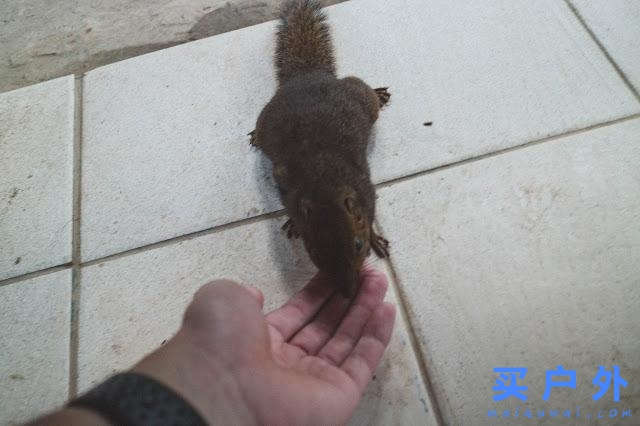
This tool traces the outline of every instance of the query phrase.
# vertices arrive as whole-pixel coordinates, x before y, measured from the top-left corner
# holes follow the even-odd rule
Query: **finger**
[[[360,336],[363,327],[373,311],[381,304],[387,289],[387,281],[385,275],[374,270],[364,272],[361,276],[361,285],[353,304],[349,307],[349,300],[338,293],[334,294],[330,300],[319,312],[315,319],[296,334],[289,343],[298,346],[311,355],[317,354],[329,340],[335,332],[340,333],[339,342],[352,339],[352,343],[340,361],[333,365],[339,365],[353,347]]]
[[[365,327],[363,334],[354,348],[342,364],[341,368],[355,383],[361,394],[371,379],[373,372],[379,363],[386,348],[389,343],[395,319],[395,306],[389,303],[385,302],[376,309]]]
[[[331,295],[334,291],[334,287],[328,283],[326,277],[318,273],[307,285],[282,307],[266,315],[267,322],[275,328],[282,336],[285,342],[308,322],[309,322]]]
[[[293,336],[288,344],[301,348],[307,355],[315,355],[329,339],[336,329],[350,306],[350,299],[345,297],[337,291],[321,309],[311,322],[306,325]]]
[[[303,358],[308,356],[301,348],[284,343],[280,345],[277,350],[273,351],[273,355],[275,360],[282,366],[289,368],[294,365]]]
[[[333,336],[319,352],[318,356],[326,360],[334,365],[340,365],[353,349],[361,336],[365,325],[373,313],[381,304],[385,296],[388,285],[386,276],[382,273],[372,269],[364,272],[363,277],[363,283],[354,303]]]

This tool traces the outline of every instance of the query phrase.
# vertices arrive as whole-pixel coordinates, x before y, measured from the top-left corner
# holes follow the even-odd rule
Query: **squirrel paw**
[[[300,234],[298,233],[292,220],[288,219],[284,224],[281,229],[287,233],[287,238],[291,239],[292,237],[297,238],[299,238]]]
[[[378,88],[374,89],[377,95],[379,100],[380,106],[381,107],[385,105],[389,102],[391,95],[388,91],[388,87],[380,87],[382,88]]]
[[[250,144],[255,147],[258,147],[258,143],[255,130],[254,130],[247,134],[250,136]]]
[[[372,249],[373,249],[377,256],[381,258],[385,258],[389,256],[389,243],[386,239],[381,236],[374,233],[371,238],[370,244]]]

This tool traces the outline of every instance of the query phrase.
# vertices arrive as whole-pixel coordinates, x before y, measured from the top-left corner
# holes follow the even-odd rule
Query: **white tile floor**
[[[566,392],[553,400],[558,406],[569,407],[590,397],[588,381],[595,375],[598,365],[616,363],[627,366],[627,374],[640,365],[640,334],[638,330],[640,295],[640,118],[470,163],[402,182],[379,190],[380,223],[387,236],[396,243],[395,252],[413,254],[394,258],[400,285],[410,303],[411,321],[421,338],[421,349],[431,361],[430,372],[446,424],[472,424],[485,417],[490,401],[486,392],[468,392],[486,387],[488,374],[498,365],[525,364],[529,369],[530,406],[537,407],[545,390],[544,371],[560,364],[573,367],[587,386],[580,386],[578,396]],[[423,226],[408,234],[418,217]],[[600,404],[606,408],[612,401]],[[640,391],[640,382],[633,387]]]
[[[629,383],[616,407],[640,410],[640,341],[636,325],[640,320],[640,101],[564,1],[432,1],[427,8],[419,1],[354,0],[329,8],[341,74],[357,74],[373,85],[390,85],[394,97],[378,123],[370,162],[379,190],[379,221],[393,245],[391,264],[398,278],[399,299],[393,292],[388,296],[406,309],[408,322],[400,317],[392,345],[352,423],[357,424],[437,424],[439,415],[446,424],[494,424],[486,410],[505,407],[492,402],[493,368],[502,363],[528,366],[531,408],[552,408],[540,400],[544,371],[559,364],[578,371],[579,387],[574,394],[560,388],[554,402],[561,407],[612,408],[611,401],[592,402],[590,380],[599,365],[619,364]],[[259,216],[280,209],[265,160],[249,148],[247,135],[275,86],[270,56],[274,24],[267,23],[102,67],[77,81],[83,120],[77,137],[80,226],[75,248],[71,244],[74,130],[74,79],[68,77],[0,95],[0,316],[3,325],[0,344],[12,349],[0,355],[0,425],[23,419],[64,400],[70,382],[81,391],[113,371],[123,368],[170,336],[195,288],[212,278],[226,276],[262,287],[272,308],[301,286],[314,270],[299,245],[292,247],[279,230],[282,216]],[[606,13],[589,12],[596,6],[579,0],[574,4],[617,66],[634,85],[633,52],[623,45],[640,23],[632,2],[614,1]],[[70,269],[40,270],[70,263],[74,252],[76,316],[71,321]]]
[[[66,401],[69,381],[69,345],[71,281],[71,269],[67,269],[6,285],[0,286],[0,346],[0,423],[5,424],[10,422],[27,421],[32,416],[40,414],[58,406]]]
[[[69,76],[3,94],[0,100],[0,280],[69,262],[71,261],[71,232],[73,139],[74,101],[74,78]]]

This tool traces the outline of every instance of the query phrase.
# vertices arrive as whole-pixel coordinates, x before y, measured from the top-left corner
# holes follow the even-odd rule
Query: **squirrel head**
[[[333,280],[346,297],[353,297],[357,291],[359,280],[359,272],[370,251],[370,241],[371,219],[366,216],[363,206],[353,188],[343,187],[328,192],[303,196],[297,201],[296,226],[302,237],[306,249],[313,263]]]

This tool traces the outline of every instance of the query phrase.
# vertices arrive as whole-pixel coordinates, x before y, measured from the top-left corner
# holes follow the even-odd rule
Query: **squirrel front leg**
[[[370,245],[378,257],[385,258],[389,256],[389,242],[383,237],[379,235],[372,229],[370,233]]]
[[[388,91],[388,87],[383,87],[374,89],[378,97],[380,108],[384,106],[389,102],[391,95]]]
[[[363,81],[356,77],[350,76],[340,80],[347,90],[363,102],[369,115],[373,121],[376,121],[381,108],[389,102],[391,95],[388,91],[388,87],[384,87],[373,89]]]
[[[300,235],[296,228],[294,223],[290,217],[284,224],[281,229],[286,232],[287,236],[290,240],[293,236],[293,238],[298,238],[301,236]]]
[[[256,135],[256,130],[254,130],[247,134],[250,136],[250,144],[255,147],[259,148],[259,144],[258,139]]]

